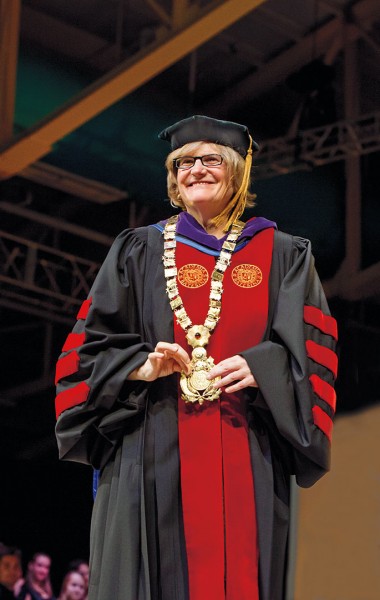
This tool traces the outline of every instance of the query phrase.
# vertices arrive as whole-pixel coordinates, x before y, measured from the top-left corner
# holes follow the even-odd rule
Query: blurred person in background
[[[84,559],[79,558],[71,561],[70,562],[68,566],[68,572],[71,571],[75,571],[81,574],[83,577],[85,581],[86,593],[86,597],[88,592],[89,576],[89,565],[88,561]]]
[[[25,582],[17,596],[18,600],[55,600],[50,579],[50,574],[51,560],[50,556],[44,553],[36,553],[28,564],[27,572]]]
[[[78,571],[72,570],[67,573],[64,577],[60,593],[58,600],[85,600],[87,592],[86,590],[87,588],[86,584],[85,579]]]
[[[5,600],[15,597],[14,590],[18,582],[22,581],[21,551],[17,548],[13,547],[9,547],[1,544],[0,549],[0,600]]]

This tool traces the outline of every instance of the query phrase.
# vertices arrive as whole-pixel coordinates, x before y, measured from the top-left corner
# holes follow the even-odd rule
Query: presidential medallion
[[[193,403],[198,402],[201,406],[206,400],[210,402],[218,399],[221,393],[221,388],[214,388],[214,383],[221,378],[207,379],[207,375],[214,365],[213,357],[207,355],[205,347],[219,320],[220,316],[224,274],[229,265],[239,237],[244,227],[244,223],[238,220],[234,222],[217,259],[211,278],[208,313],[203,324],[194,325],[186,311],[177,285],[177,281],[186,287],[196,288],[205,284],[209,278],[208,272],[203,266],[196,264],[185,265],[177,271],[175,260],[177,216],[169,218],[164,229],[164,251],[163,260],[166,283],[166,290],[172,310],[178,323],[186,333],[187,342],[193,348],[190,373],[181,372],[180,384],[182,399],[187,403]]]

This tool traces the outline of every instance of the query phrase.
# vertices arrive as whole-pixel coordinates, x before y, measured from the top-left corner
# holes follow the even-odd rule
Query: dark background
[[[166,199],[164,160],[168,147],[156,138],[160,129],[190,114],[204,114],[246,123],[262,146],[271,138],[288,139],[310,129],[346,119],[346,94],[356,93],[359,115],[380,111],[380,9],[359,23],[368,36],[355,39],[359,74],[353,91],[345,89],[345,54],[340,48],[326,71],[327,49],[321,52],[317,33],[339,16],[348,27],[361,13],[363,1],[331,0],[337,11],[330,11],[323,2],[268,0],[258,8],[189,55],[107,110],[61,139],[42,160],[69,172],[110,185],[128,193],[125,200],[102,205],[32,180],[22,174],[0,181],[0,275],[6,272],[6,258],[1,254],[2,232],[101,263],[109,247],[39,221],[38,217],[51,217],[59,222],[82,226],[113,238],[126,226],[153,223],[173,213]],[[78,557],[87,558],[92,502],[92,471],[90,467],[58,461],[54,430],[54,364],[75,319],[76,305],[55,312],[54,321],[41,308],[44,299],[0,277],[0,452],[1,482],[0,505],[0,541],[21,547],[25,564],[37,550],[51,554],[53,582],[57,593],[67,562]],[[23,0],[22,5],[14,122],[14,135],[22,134],[110,69],[150,43],[160,19],[144,1],[122,0],[69,2],[57,0]],[[321,281],[327,281],[339,271],[350,243],[346,233],[346,177],[344,160],[300,165],[296,151],[288,173],[262,177],[259,162],[253,169],[253,190],[257,195],[257,206],[245,216],[260,215],[276,221],[281,230],[311,239]],[[358,412],[379,401],[380,286],[378,280],[372,291],[352,300],[342,292],[329,298],[332,314],[338,319],[340,368],[338,382],[338,414]],[[361,270],[380,261],[380,216],[379,151],[361,152]],[[107,63],[98,55],[85,56],[80,47],[84,31],[105,41],[105,50],[119,38],[121,54]],[[284,60],[283,72],[272,79],[265,92],[248,91],[245,82],[265,80],[279,56]],[[312,52],[304,55],[296,68],[286,57],[310,36],[316,36]],[[47,15],[57,27],[53,36],[34,24]],[[79,42],[66,47],[60,36],[65,25]],[[159,4],[170,14],[172,3],[168,0]],[[204,0],[197,4],[205,10],[212,4]],[[191,61],[196,59],[195,79],[191,74]],[[28,216],[22,216],[18,209],[28,209]],[[2,202],[15,209],[5,210]]]

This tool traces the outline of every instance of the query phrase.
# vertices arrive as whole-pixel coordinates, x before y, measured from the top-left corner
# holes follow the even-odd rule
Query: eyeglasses
[[[215,167],[221,165],[223,161],[223,157],[219,154],[209,154],[201,156],[185,156],[173,159],[174,168],[183,170],[192,168],[195,164],[196,160],[200,160],[203,166],[208,167]]]

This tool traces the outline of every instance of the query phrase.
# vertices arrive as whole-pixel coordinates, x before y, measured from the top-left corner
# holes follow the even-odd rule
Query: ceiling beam
[[[13,126],[16,84],[17,60],[18,54],[21,4],[21,0],[0,0],[0,144],[4,144],[9,142],[13,135]]]
[[[326,10],[330,11],[334,14],[339,17],[343,17],[344,13],[342,9],[336,5],[330,0],[318,0],[320,5],[326,9]]]
[[[27,219],[30,221],[39,223],[59,231],[64,231],[81,238],[85,239],[110,247],[114,239],[98,231],[92,230],[79,225],[38,212],[24,207],[24,206],[9,202],[4,201],[0,201],[0,211]]]
[[[250,64],[255,67],[261,66],[264,62],[264,55],[256,50],[252,44],[239,40],[238,38],[227,33],[223,33],[212,40],[212,45],[226,54],[232,52],[238,56],[243,61]]]
[[[108,40],[51,16],[30,6],[25,5],[22,7],[21,30],[21,38],[41,46],[43,41],[43,48],[47,51],[51,51],[58,54],[72,58],[76,61],[80,61],[97,69],[105,70],[114,66],[115,62],[116,45]]]
[[[172,21],[169,14],[165,11],[165,9],[156,1],[158,0],[145,0],[145,2],[161,20],[163,25],[169,27],[173,26],[172,25]]]
[[[371,298],[380,297],[380,262],[364,269],[353,275],[347,276],[347,269],[343,266],[334,277],[323,282],[323,286],[325,293],[328,298],[338,297],[352,302]]]
[[[189,0],[173,0],[172,5],[172,25],[174,29],[178,28],[186,22],[187,18],[188,11],[191,9],[190,5]]]
[[[269,9],[266,5],[258,11],[258,16],[262,15],[267,18],[263,22],[263,26],[264,26],[281,35],[287,38],[290,37],[294,41],[299,41],[302,37],[301,28],[296,26],[295,20],[285,16],[276,10]]]
[[[19,172],[19,176],[44,186],[59,190],[74,196],[82,198],[96,203],[103,204],[119,201],[128,197],[128,193],[115,187],[96,180],[78,175],[42,161],[38,161]]]
[[[343,34],[342,19],[338,17],[334,17],[327,23],[323,25],[316,31],[307,35],[289,49],[283,52],[273,59],[268,61],[257,71],[235,85],[233,95],[228,89],[222,94],[218,94],[217,104],[214,97],[201,108],[206,114],[212,108],[216,116],[224,116],[233,108],[244,105],[250,100],[268,91],[278,84],[283,82],[289,74],[296,71],[314,58],[316,50],[318,57],[324,56],[334,44],[335,54],[344,48],[345,39]],[[380,2],[376,0],[359,0],[352,9],[353,17],[366,31],[370,30],[373,21],[380,17]],[[356,25],[347,25],[345,33],[351,42],[355,41],[363,36]]]
[[[259,6],[267,0],[240,0],[238,4],[233,0],[215,2],[206,10],[200,11],[196,19],[157,44],[152,45],[140,52],[132,59],[124,62],[83,91],[62,107],[25,132],[0,152],[0,178],[4,179],[16,174],[27,166],[51,151],[53,143],[70,133],[110,106],[148,81],[210,39]]]

